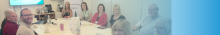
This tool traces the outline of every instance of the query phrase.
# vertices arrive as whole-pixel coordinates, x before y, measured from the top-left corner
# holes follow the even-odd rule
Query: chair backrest
[[[3,35],[3,33],[1,29],[0,30],[0,35]]]

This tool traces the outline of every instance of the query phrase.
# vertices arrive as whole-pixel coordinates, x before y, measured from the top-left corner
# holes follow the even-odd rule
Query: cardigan
[[[3,31],[4,29],[3,34],[4,35],[16,35],[16,33],[18,29],[18,24],[8,20],[5,25]]]
[[[97,25],[100,25],[106,27],[107,21],[107,15],[108,14],[104,13],[99,17]],[[98,12],[96,13],[95,13],[91,21],[91,23],[95,23],[97,20],[97,18],[99,14]]]

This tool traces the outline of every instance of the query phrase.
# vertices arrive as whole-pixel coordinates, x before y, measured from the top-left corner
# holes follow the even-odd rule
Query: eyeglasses
[[[26,14],[28,15],[23,15],[24,17],[33,16],[33,14]]]

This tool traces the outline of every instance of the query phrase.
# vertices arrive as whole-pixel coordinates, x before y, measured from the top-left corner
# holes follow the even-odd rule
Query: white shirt
[[[146,17],[142,19],[141,18],[141,22],[140,20],[136,25],[137,28],[140,29],[139,35],[154,35],[154,29],[156,22],[157,24],[159,20],[160,21],[162,21],[160,20],[165,18],[163,18],[159,15],[158,16],[157,15],[155,19],[153,19],[150,17]],[[159,23],[163,23],[164,22],[159,22]]]
[[[34,31],[35,30],[31,29],[31,26],[26,24],[27,23],[21,22],[16,34],[17,35],[35,35],[34,32]]]

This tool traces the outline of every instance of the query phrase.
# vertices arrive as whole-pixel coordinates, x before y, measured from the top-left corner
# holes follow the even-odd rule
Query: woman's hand
[[[79,19],[82,21],[84,19]]]
[[[66,18],[68,18],[68,16],[63,17]]]
[[[83,15],[80,16],[82,16],[81,19],[82,21],[83,19]]]
[[[132,31],[135,32],[133,31],[137,30],[136,26],[132,26]]]
[[[111,28],[111,26],[108,27]]]
[[[111,28],[111,24],[109,24],[109,28]]]
[[[61,18],[63,18],[62,15]]]
[[[67,18],[71,18],[71,16],[66,16]]]

